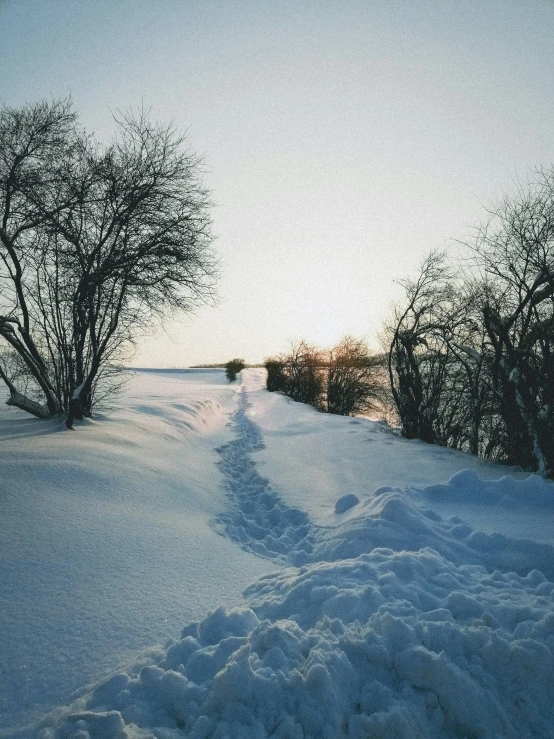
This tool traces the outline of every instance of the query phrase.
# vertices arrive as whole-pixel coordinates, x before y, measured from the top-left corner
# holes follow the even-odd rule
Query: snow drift
[[[520,573],[461,563],[466,549],[458,550],[453,535],[452,558],[427,545],[410,552],[398,544],[413,535],[413,522],[422,516],[413,506],[386,506],[366,520],[367,552],[346,560],[327,547],[328,532],[322,532],[321,548],[328,560],[282,569],[259,580],[245,591],[250,608],[217,610],[202,621],[185,627],[180,640],[169,645],[162,659],[134,674],[119,674],[93,692],[81,709],[65,718],[62,726],[43,733],[43,739],[73,737],[227,737],[322,737],[330,739],[373,737],[412,739],[416,737],[554,737],[554,584],[537,568]],[[373,547],[375,525],[380,523],[391,547]],[[363,523],[353,518],[359,548]],[[534,563],[541,567],[540,555],[553,550],[544,545]],[[515,542],[503,536],[502,545],[507,551]]]

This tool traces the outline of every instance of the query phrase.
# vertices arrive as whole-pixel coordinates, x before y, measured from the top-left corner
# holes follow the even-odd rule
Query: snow
[[[0,629],[0,727],[17,726],[72,698],[73,691],[101,678],[142,651],[177,636],[184,622],[200,617],[223,602],[233,604],[241,603],[241,591],[255,578],[271,569],[267,562],[250,556],[213,531],[209,521],[225,505],[213,447],[232,436],[226,425],[235,394],[221,373],[205,371],[193,373],[136,373],[125,396],[125,409],[67,431],[63,424],[35,420],[12,410],[4,413],[5,422],[1,424]]]
[[[478,474],[479,478],[490,480],[510,475],[500,485],[503,489],[511,480],[528,478],[528,474],[506,468],[455,450],[428,445],[418,440],[408,441],[392,433],[385,424],[372,422],[364,418],[346,418],[324,414],[276,394],[269,394],[263,390],[263,375],[252,370],[245,379],[249,392],[250,416],[255,422],[264,440],[264,447],[257,455],[258,468],[269,480],[279,480],[281,497],[291,506],[299,506],[309,514],[311,520],[322,525],[332,525],[335,521],[335,502],[345,494],[354,494],[361,500],[373,496],[375,490],[386,486],[401,490],[411,499],[416,498],[415,490],[440,482],[445,483],[462,470],[467,469]],[[492,499],[489,486],[484,496],[478,490],[473,497],[458,482],[456,496],[449,496],[446,508],[444,495],[434,495],[433,504],[446,515],[462,515],[471,526],[493,533],[499,516],[503,519],[503,531],[513,536],[552,542],[554,534],[553,521],[535,506],[521,505],[517,517],[502,496]],[[522,490],[528,491],[534,484],[549,490],[552,483],[543,483],[540,477],[533,476]]]
[[[49,412],[47,408],[41,404],[34,401],[28,398],[22,394],[16,391],[13,391],[6,401],[7,404],[23,410],[27,411],[36,417],[44,419],[48,418]]]
[[[400,439],[372,420],[330,417],[263,389],[263,371],[247,370],[240,385],[227,385],[222,372],[138,372],[117,412],[68,433],[10,410],[0,427],[5,453],[2,462],[2,628],[0,704],[7,736],[45,739],[214,737],[315,739],[501,737],[554,737],[554,496],[552,483],[452,451]]]
[[[360,502],[358,497],[355,494],[351,493],[345,495],[338,499],[335,505],[335,513],[340,514],[345,512]]]
[[[72,400],[77,400],[80,396],[80,394],[84,386],[84,382],[75,388],[75,389],[72,395]]]

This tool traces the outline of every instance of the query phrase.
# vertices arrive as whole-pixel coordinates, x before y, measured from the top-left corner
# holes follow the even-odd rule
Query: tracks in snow
[[[240,394],[238,408],[233,417],[237,437],[217,450],[221,457],[218,465],[224,475],[224,483],[230,503],[229,508],[216,517],[217,528],[224,531],[227,536],[241,545],[243,549],[264,557],[273,558],[285,563],[300,566],[310,559],[314,543],[314,527],[306,513],[299,509],[287,506],[272,488],[268,480],[259,474],[251,457],[252,453],[264,447],[259,427],[248,417],[249,402],[244,387]]]

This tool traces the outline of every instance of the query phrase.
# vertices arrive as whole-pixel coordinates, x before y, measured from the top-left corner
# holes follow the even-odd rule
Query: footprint
[[[268,480],[259,474],[251,457],[253,452],[263,448],[263,440],[258,426],[250,419],[248,411],[250,407],[244,388],[239,398],[239,405],[232,422],[236,432],[236,438],[217,450],[220,456],[219,467],[223,475],[230,507],[216,516],[214,527],[220,532],[222,528],[230,539],[240,544],[242,548],[259,556],[272,558],[297,565],[306,563],[313,549],[315,529],[306,513],[299,509],[287,506],[272,488]]]

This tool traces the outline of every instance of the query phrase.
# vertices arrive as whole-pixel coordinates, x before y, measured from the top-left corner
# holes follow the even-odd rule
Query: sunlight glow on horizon
[[[303,338],[318,345],[331,346],[347,333],[367,338],[373,347],[392,300],[400,294],[395,282],[410,275],[431,248],[454,249],[451,239],[462,239],[485,217],[485,206],[526,178],[529,167],[553,163],[554,119],[554,5],[540,0],[519,4],[496,0],[445,3],[440,0],[281,2],[242,0],[167,0],[155,5],[144,0],[101,0],[69,5],[63,0],[8,0],[0,5],[0,42],[4,51],[0,100],[13,107],[45,97],[72,96],[85,128],[106,140],[112,129],[111,111],[146,105],[155,117],[188,131],[191,148],[205,157],[205,182],[213,193],[215,246],[223,266],[217,307],[204,306],[143,340],[132,365],[169,367],[223,361],[238,355],[253,363],[286,350],[291,341]]]

